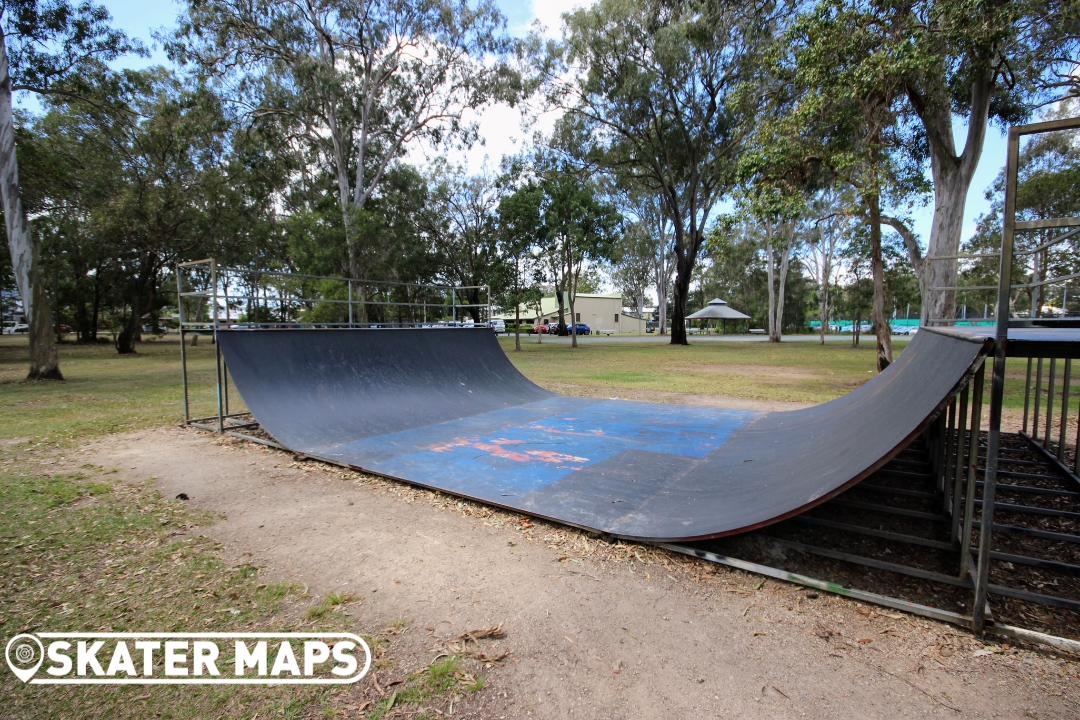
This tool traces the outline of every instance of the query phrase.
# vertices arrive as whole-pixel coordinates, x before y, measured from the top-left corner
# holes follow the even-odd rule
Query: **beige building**
[[[588,294],[578,293],[575,299],[575,322],[587,324],[593,333],[645,333],[647,321],[624,314],[621,294]],[[540,307],[521,305],[520,310],[521,324],[546,324],[558,322],[558,303],[555,295],[542,298]],[[511,322],[516,318],[512,307],[509,312],[494,315],[495,318],[500,318]],[[568,324],[571,322],[569,301],[564,300],[565,320]]]

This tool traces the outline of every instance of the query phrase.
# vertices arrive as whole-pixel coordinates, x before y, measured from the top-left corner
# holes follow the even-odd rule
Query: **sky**
[[[152,32],[173,27],[182,5],[171,0],[105,0],[103,4],[110,10],[115,24],[130,36],[142,39],[151,51],[150,58],[127,58],[117,62],[118,67],[141,67],[168,62],[163,52],[153,44]],[[503,155],[516,153],[530,133],[523,130],[520,111],[504,106],[495,106],[487,109],[475,117],[478,122],[483,144],[473,148],[460,157],[451,159],[468,167],[471,172],[478,171],[486,164],[496,170]],[[977,219],[990,208],[984,193],[1004,166],[1005,158],[1005,135],[999,128],[989,127],[982,155],[967,198],[963,235],[965,239],[974,234]],[[557,34],[562,14],[582,4],[581,0],[498,0],[512,34],[524,35],[537,20],[546,27],[549,35]],[[931,201],[924,207],[915,209],[911,214],[913,228],[925,244],[929,236],[934,207]],[[954,125],[954,134],[958,143],[964,142],[966,123],[958,121]],[[431,155],[420,148],[414,148],[408,159],[420,163]],[[547,115],[539,119],[536,127],[542,130],[551,127],[555,118]]]

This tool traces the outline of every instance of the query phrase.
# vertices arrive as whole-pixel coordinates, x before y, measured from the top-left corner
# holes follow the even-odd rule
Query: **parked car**
[[[18,324],[4,326],[3,331],[4,334],[13,334],[28,333],[29,328],[28,324],[22,323],[16,323]]]
[[[547,324],[536,324],[531,329],[531,334],[548,334],[549,329]]]
[[[918,330],[918,326],[894,326],[893,329],[893,333],[897,335],[910,335],[916,333]]]
[[[578,335],[587,335],[591,334],[591,329],[587,324],[583,323],[576,323],[575,325],[569,326],[567,328],[568,335],[572,329]]]
[[[505,333],[506,329],[505,321],[501,319],[496,319],[489,322],[492,328],[496,334]]]

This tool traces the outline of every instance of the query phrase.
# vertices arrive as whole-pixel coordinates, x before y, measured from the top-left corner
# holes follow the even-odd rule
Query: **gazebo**
[[[726,329],[726,322],[730,320],[740,321],[738,320],[748,321],[750,317],[729,307],[727,302],[718,298],[714,298],[702,309],[688,316],[686,320],[720,320],[722,328]]]

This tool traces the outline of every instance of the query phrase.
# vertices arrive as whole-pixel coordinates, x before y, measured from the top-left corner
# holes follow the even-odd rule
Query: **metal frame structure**
[[[218,329],[236,329],[232,316],[232,303],[246,302],[250,306],[277,304],[280,318],[270,321],[251,321],[240,324],[239,329],[263,330],[288,329],[351,329],[384,330],[421,327],[475,327],[476,321],[458,321],[459,313],[476,310],[483,324],[491,321],[491,291],[489,285],[461,286],[362,280],[250,268],[239,268],[219,265],[215,258],[176,264],[177,296],[183,392],[184,424],[284,449],[281,445],[271,440],[239,431],[256,429],[259,425],[245,412],[231,412],[229,405],[229,374],[217,341]],[[215,349],[216,393],[217,413],[211,416],[192,418],[190,410],[190,383],[188,370],[186,334],[193,332],[200,334],[210,332]],[[291,320],[286,317],[288,307],[316,306],[347,306],[347,320],[326,322],[311,320]],[[416,307],[421,309],[421,320],[358,320],[357,308],[361,309],[360,317],[368,317],[368,307],[382,310],[408,308],[414,316]],[[320,297],[304,292],[304,282],[345,285],[346,298]],[[264,278],[274,278],[285,284],[300,281],[301,291],[297,296],[280,292],[276,298],[265,292],[269,284]],[[405,300],[368,299],[362,291],[358,297],[357,288],[375,288],[377,293],[403,289],[408,296]],[[199,300],[210,306],[209,319],[186,317],[184,301]],[[466,291],[477,291],[486,297],[486,303],[461,302],[460,294]],[[186,290],[183,281],[200,272],[204,275],[203,288]],[[444,303],[428,302],[427,296],[442,295]],[[248,284],[248,293],[237,292]],[[420,295],[423,299],[417,303],[413,295]],[[451,320],[444,320],[447,309]],[[249,286],[256,277],[254,290]]]
[[[992,594],[1080,611],[1080,601],[990,584],[990,561],[995,560],[1077,575],[1080,566],[993,550],[994,533],[1014,534],[1066,543],[1080,543],[1080,536],[994,522],[995,510],[1031,515],[1080,519],[1080,513],[997,501],[997,489],[1037,496],[1080,498],[1080,430],[1076,436],[1072,459],[1068,457],[1066,439],[1072,359],[1080,357],[1080,337],[1041,343],[1037,339],[1009,345],[1010,328],[1080,328],[1080,320],[1065,318],[1011,317],[1009,309],[1012,290],[1060,284],[1080,277],[1078,272],[1016,284],[1011,281],[1014,256],[1033,255],[1080,234],[1080,217],[1019,222],[1016,217],[1016,197],[1021,137],[1080,128],[1080,117],[1013,127],[1009,132],[1001,251],[926,257],[926,263],[1000,257],[999,285],[928,287],[932,292],[999,291],[993,314],[995,340],[991,366],[988,428],[981,430],[986,363],[968,380],[924,435],[938,492],[932,493],[862,484],[858,487],[909,497],[942,498],[941,511],[935,514],[882,504],[836,499],[829,502],[835,506],[895,515],[921,522],[949,524],[949,542],[804,516],[794,519],[798,522],[918,546],[959,552],[958,574],[954,577],[906,565],[775,538],[766,538],[788,548],[845,562],[968,589],[975,595],[970,616],[848,587],[686,545],[662,544],[668,549],[711,561],[968,627],[978,632],[990,632],[1080,652],[1080,642],[995,623],[987,599]],[[1043,462],[1008,460],[1051,468],[1075,484],[1073,491],[997,483],[999,478],[1040,478],[1046,475],[999,469],[1001,457],[1020,450],[1001,445],[1006,358],[1028,356],[1023,426],[1020,435]],[[1062,234],[1029,250],[1014,249],[1016,233],[1065,228]],[[967,318],[928,318],[929,324],[952,325]],[[1056,387],[1060,377],[1062,392],[1054,434]],[[978,531],[978,542],[973,544],[973,531]]]

